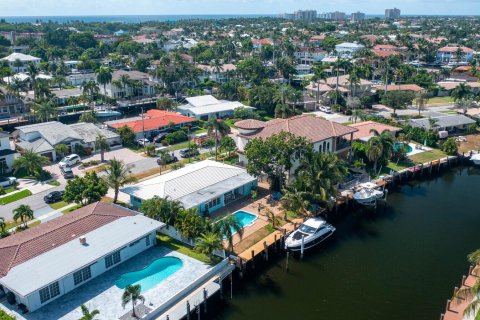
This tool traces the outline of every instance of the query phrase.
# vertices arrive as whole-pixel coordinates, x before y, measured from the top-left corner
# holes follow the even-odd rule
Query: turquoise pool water
[[[244,227],[252,225],[257,218],[257,216],[256,215],[245,211],[240,210],[233,213],[233,215],[237,221],[239,221],[243,228]],[[231,233],[235,233],[233,229]]]
[[[165,257],[156,260],[144,269],[123,274],[115,283],[118,288],[123,289],[129,285],[141,284],[142,293],[154,287],[179,270],[183,264],[180,259],[173,257]]]
[[[409,144],[405,143],[400,143],[396,142],[395,144],[394,142],[394,151],[396,151],[402,146],[404,147],[407,153],[408,154],[412,152],[413,150],[413,149]]]

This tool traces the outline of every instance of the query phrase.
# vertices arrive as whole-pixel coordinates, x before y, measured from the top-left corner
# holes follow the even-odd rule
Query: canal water
[[[306,319],[403,320],[426,320],[437,319],[445,307],[446,299],[452,296],[453,286],[458,286],[462,276],[468,271],[467,254],[480,246],[480,170],[472,167],[459,167],[444,173],[437,178],[421,182],[411,182],[398,188],[396,192],[389,194],[387,207],[378,206],[377,211],[358,210],[333,223],[337,227],[336,238],[307,253],[304,259],[290,259],[290,272],[285,272],[285,259],[280,259],[265,269],[241,283],[234,293],[234,298],[216,312],[214,319],[240,320],[291,319],[297,320]]]

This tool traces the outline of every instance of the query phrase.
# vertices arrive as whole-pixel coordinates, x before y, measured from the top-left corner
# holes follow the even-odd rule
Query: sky
[[[333,0],[201,0],[0,0],[0,16],[52,16],[107,15],[133,15],[222,14],[274,14],[286,12],[292,12],[299,9],[314,9],[319,12],[340,11],[348,13],[359,11],[369,14],[382,14],[386,8],[396,7],[402,10],[402,14],[462,15],[480,14],[480,0]]]

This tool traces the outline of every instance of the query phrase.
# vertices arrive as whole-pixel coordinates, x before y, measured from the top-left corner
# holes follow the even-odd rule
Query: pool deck
[[[30,314],[25,315],[15,314],[18,320],[40,320],[49,319],[78,320],[83,316],[79,306],[84,303],[90,311],[97,309],[101,313],[94,319],[118,319],[127,314],[131,311],[131,304],[124,309],[121,304],[121,297],[124,291],[115,286],[115,281],[123,274],[128,272],[137,271],[149,265],[154,261],[163,257],[176,257],[181,259],[183,263],[182,268],[153,288],[143,293],[145,299],[145,306],[151,309],[157,308],[170,298],[186,288],[195,280],[208,272],[212,267],[204,263],[161,246],[156,246],[135,256],[114,268],[52,302]],[[0,307],[7,309],[10,305],[0,303]]]

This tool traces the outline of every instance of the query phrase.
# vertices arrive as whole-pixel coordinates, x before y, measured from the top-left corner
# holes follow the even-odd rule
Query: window
[[[141,203],[142,201],[140,198],[132,196],[132,200],[137,203]]]
[[[151,234],[147,235],[145,239],[146,241],[146,246],[150,246],[150,235]]]
[[[88,266],[78,271],[73,274],[74,280],[74,284],[77,285],[91,278],[91,271],[90,266]]]
[[[120,252],[121,251],[117,251],[112,254],[105,257],[105,262],[106,268],[109,268],[114,265],[119,263],[121,261]]]
[[[40,298],[41,303],[43,303],[59,295],[60,295],[59,284],[60,283],[56,282],[39,290]]]
[[[205,204],[205,207],[207,210],[220,204],[220,199],[219,197],[214,199],[213,199]]]
[[[136,240],[138,241],[135,241],[129,244],[129,248],[130,247],[137,245],[140,241],[141,240]]]

